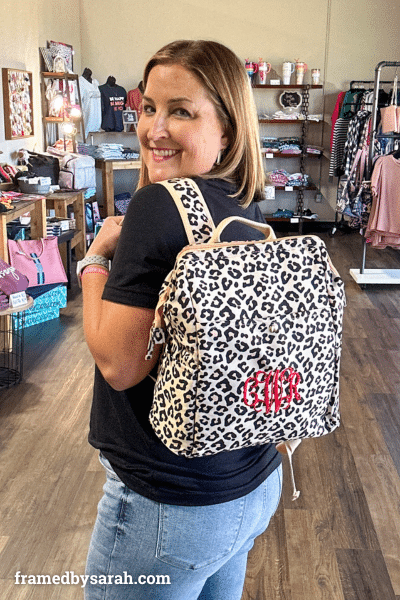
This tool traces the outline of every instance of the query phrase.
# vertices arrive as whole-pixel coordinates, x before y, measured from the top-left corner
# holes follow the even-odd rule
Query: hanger
[[[392,155],[395,159],[400,159],[400,144],[398,139],[397,138],[394,142],[395,148],[392,152],[388,153],[388,155]]]
[[[391,153],[394,158],[396,159],[400,159],[400,148],[398,148],[393,152]]]

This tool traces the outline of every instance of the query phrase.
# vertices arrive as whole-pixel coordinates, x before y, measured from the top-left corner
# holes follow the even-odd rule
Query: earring
[[[219,150],[218,153],[215,163],[217,165],[219,165],[221,163],[222,159],[222,150]]]

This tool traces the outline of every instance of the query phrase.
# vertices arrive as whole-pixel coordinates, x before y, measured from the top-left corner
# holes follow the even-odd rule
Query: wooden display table
[[[73,237],[71,241],[71,249],[75,247],[75,255],[77,260],[81,260],[86,255],[86,232],[85,209],[84,191],[63,191],[50,194],[46,196],[46,205],[48,209],[55,209],[55,217],[68,218],[67,206],[72,205],[76,224],[76,229]],[[68,262],[68,249],[62,244],[60,247],[60,252],[63,262],[65,268],[67,268]]]
[[[7,224],[13,220],[18,218],[26,213],[30,213],[31,219],[31,239],[38,239],[46,237],[46,198],[38,196],[37,200],[27,202],[22,200],[15,209],[0,214],[0,258],[9,263],[7,240]]]
[[[136,170],[141,168],[141,160],[127,160],[123,159],[115,160],[95,159],[95,167],[102,170],[102,185],[104,200],[104,204],[105,216],[112,216],[115,214],[114,201],[114,170]]]

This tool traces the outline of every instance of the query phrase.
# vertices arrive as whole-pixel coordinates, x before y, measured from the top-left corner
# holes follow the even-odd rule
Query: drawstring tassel
[[[297,500],[300,495],[300,491],[296,489],[292,459],[293,453],[298,446],[302,441],[298,439],[294,440],[282,442],[276,445],[276,449],[282,454],[286,454],[288,457],[292,487],[293,492],[292,495],[292,501]]]

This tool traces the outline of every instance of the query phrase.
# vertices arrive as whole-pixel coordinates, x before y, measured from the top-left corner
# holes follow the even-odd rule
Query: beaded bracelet
[[[100,266],[93,265],[92,267],[91,265],[84,268],[81,274],[81,278],[87,273],[96,273],[105,275],[107,277],[109,276],[109,272],[104,268]]]

